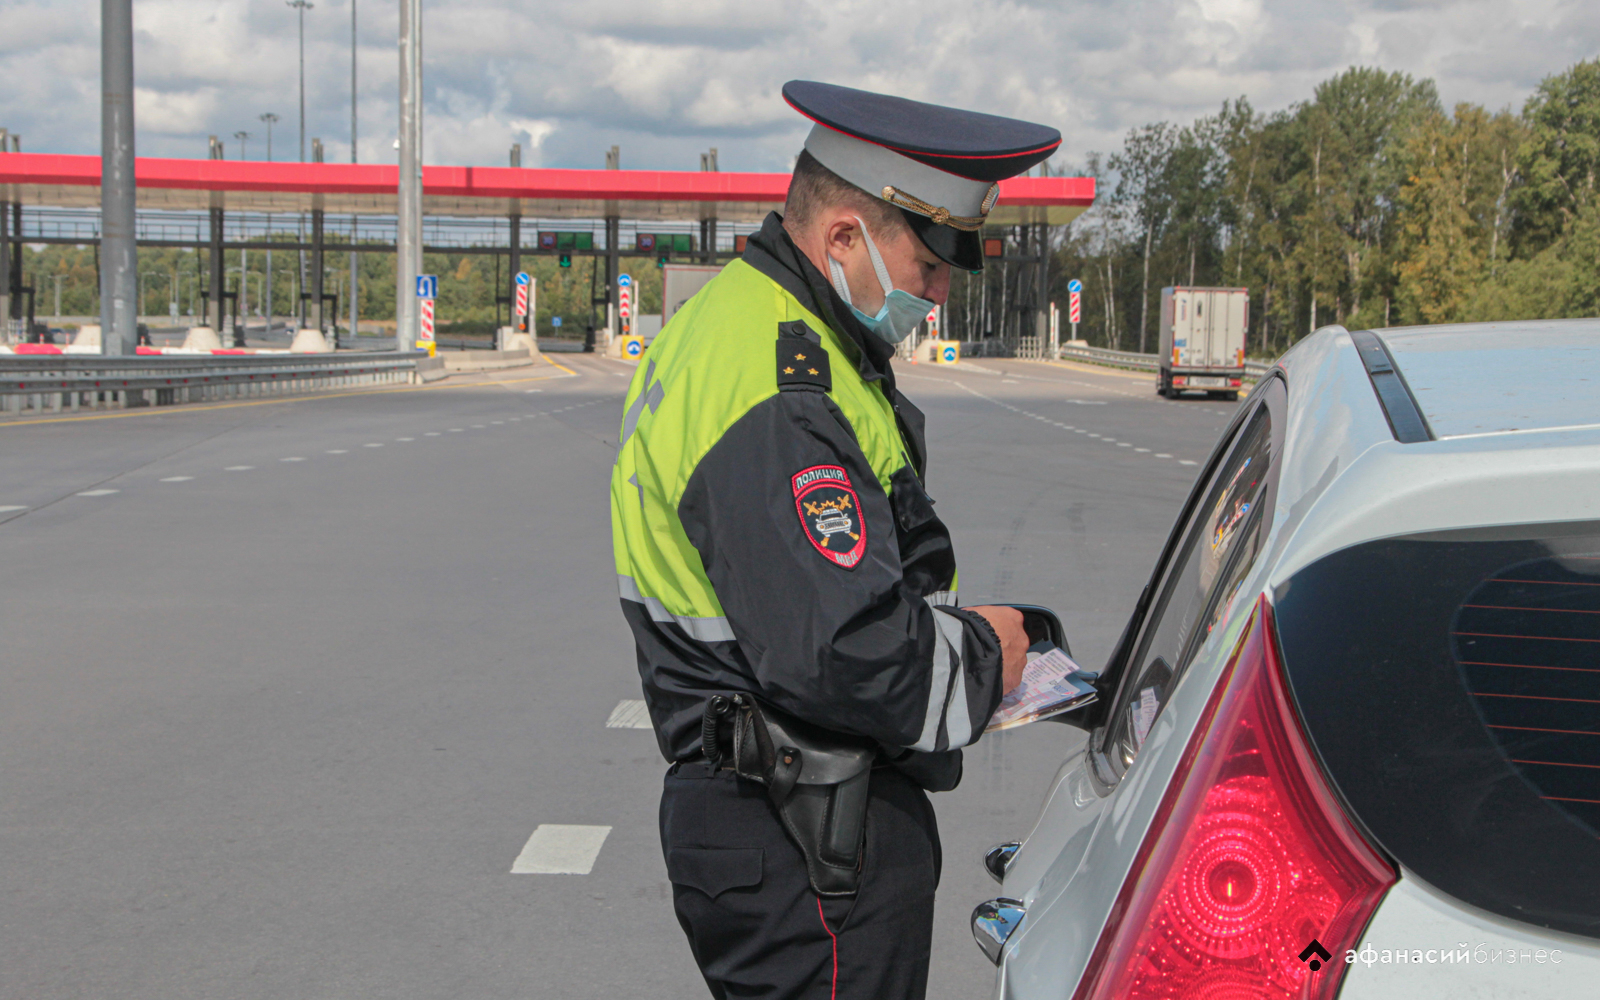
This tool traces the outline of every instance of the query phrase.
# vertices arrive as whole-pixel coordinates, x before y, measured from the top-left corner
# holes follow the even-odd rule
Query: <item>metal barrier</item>
[[[1073,346],[1060,348],[1061,358],[1071,358],[1095,363],[1141,370],[1155,371],[1159,369],[1159,355],[1120,351],[1101,348]],[[1246,360],[1244,367],[1247,376],[1256,379],[1263,377],[1275,366],[1271,363]]]
[[[0,413],[9,415],[133,407],[292,394],[336,388],[413,383],[418,356],[388,352],[308,355],[135,356],[45,355],[0,357]]]

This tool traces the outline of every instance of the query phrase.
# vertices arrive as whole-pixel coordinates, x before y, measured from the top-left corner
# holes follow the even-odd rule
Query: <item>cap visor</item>
[[[948,226],[937,224],[925,216],[901,209],[901,214],[926,247],[942,260],[957,268],[968,271],[978,271],[983,269],[984,263],[982,238],[980,232],[958,230]]]

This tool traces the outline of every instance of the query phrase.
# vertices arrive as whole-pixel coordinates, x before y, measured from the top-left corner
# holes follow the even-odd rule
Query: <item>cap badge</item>
[[[947,208],[933,205],[888,184],[882,190],[882,198],[899,207],[923,215],[939,225],[946,225],[962,231],[977,231],[984,225],[988,212],[998,198],[998,184],[992,186],[983,203],[981,216],[967,217],[953,215]]]

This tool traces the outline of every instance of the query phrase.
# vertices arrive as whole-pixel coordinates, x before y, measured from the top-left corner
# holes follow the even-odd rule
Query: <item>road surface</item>
[[[655,824],[663,764],[650,731],[632,727],[640,694],[632,644],[619,612],[610,552],[607,489],[629,364],[562,354],[562,362],[412,388],[0,423],[0,998],[288,999],[706,997],[673,914]],[[955,537],[965,603],[1034,602],[1058,609],[1081,662],[1098,667],[1111,648],[1188,487],[1236,403],[1158,400],[1149,377],[1074,366],[985,359],[957,367],[905,366],[901,387],[928,412],[931,492]],[[987,997],[994,974],[969,937],[967,913],[995,889],[977,864],[986,846],[1023,835],[1076,730],[1042,724],[984,740],[969,752],[962,787],[935,797],[945,848],[930,996]],[[589,874],[512,873],[514,868],[589,867]]]

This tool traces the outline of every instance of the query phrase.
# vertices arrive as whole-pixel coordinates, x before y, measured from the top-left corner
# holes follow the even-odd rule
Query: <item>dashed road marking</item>
[[[416,439],[413,437],[400,437],[395,440],[401,442],[411,442]]]
[[[8,505],[6,506],[0,506],[0,514],[22,511],[29,509],[27,506],[19,505]]]
[[[452,432],[464,432],[464,428],[450,428],[449,431]]]
[[[236,472],[237,471],[249,471],[255,468],[254,466],[246,465],[237,465],[233,466],[225,467],[224,471]]]
[[[485,425],[470,425],[472,429],[485,429]]]
[[[611,713],[606,723],[607,728],[651,729],[652,725],[645,702],[641,700],[621,700]]]
[[[441,432],[426,432],[424,436],[441,436]]]
[[[166,477],[159,480],[161,482],[173,483],[191,481],[195,478],[191,476],[172,476],[170,477]]]
[[[528,394],[537,393],[541,393],[545,390],[534,388],[536,389],[529,389],[523,391]]]
[[[305,460],[303,457],[295,456],[287,457],[280,459],[281,462],[301,462]]]
[[[76,495],[84,497],[99,497],[114,494],[120,491],[116,489],[105,488],[79,492]]]
[[[1158,453],[1153,456],[1159,458],[1172,458],[1173,456],[1167,453]]]
[[[1110,435],[1102,435],[1081,429],[1071,428],[1058,422],[1054,421],[973,389],[959,381],[951,380],[939,380],[946,381],[972,395],[985,400],[1021,416],[1037,420],[1066,430],[1071,429],[1074,433],[1085,434],[1090,438],[1120,447],[1133,448],[1132,443],[1119,441]],[[1193,466],[1199,463],[1180,459],[1180,464]],[[1157,458],[1172,458],[1170,454],[1163,453],[1153,456]],[[1149,449],[1133,449],[1140,453],[1149,453]]]
[[[511,874],[589,874],[610,830],[611,826],[596,826],[553,824],[541,824],[535,829],[511,867]]]
[[[1179,460],[1179,465],[1194,466],[1198,464],[1196,461],[1188,460]]]
[[[331,449],[326,451],[327,454],[344,454],[348,453],[348,449]]]
[[[369,448],[380,448],[385,445],[382,443],[368,443],[363,446]]]

